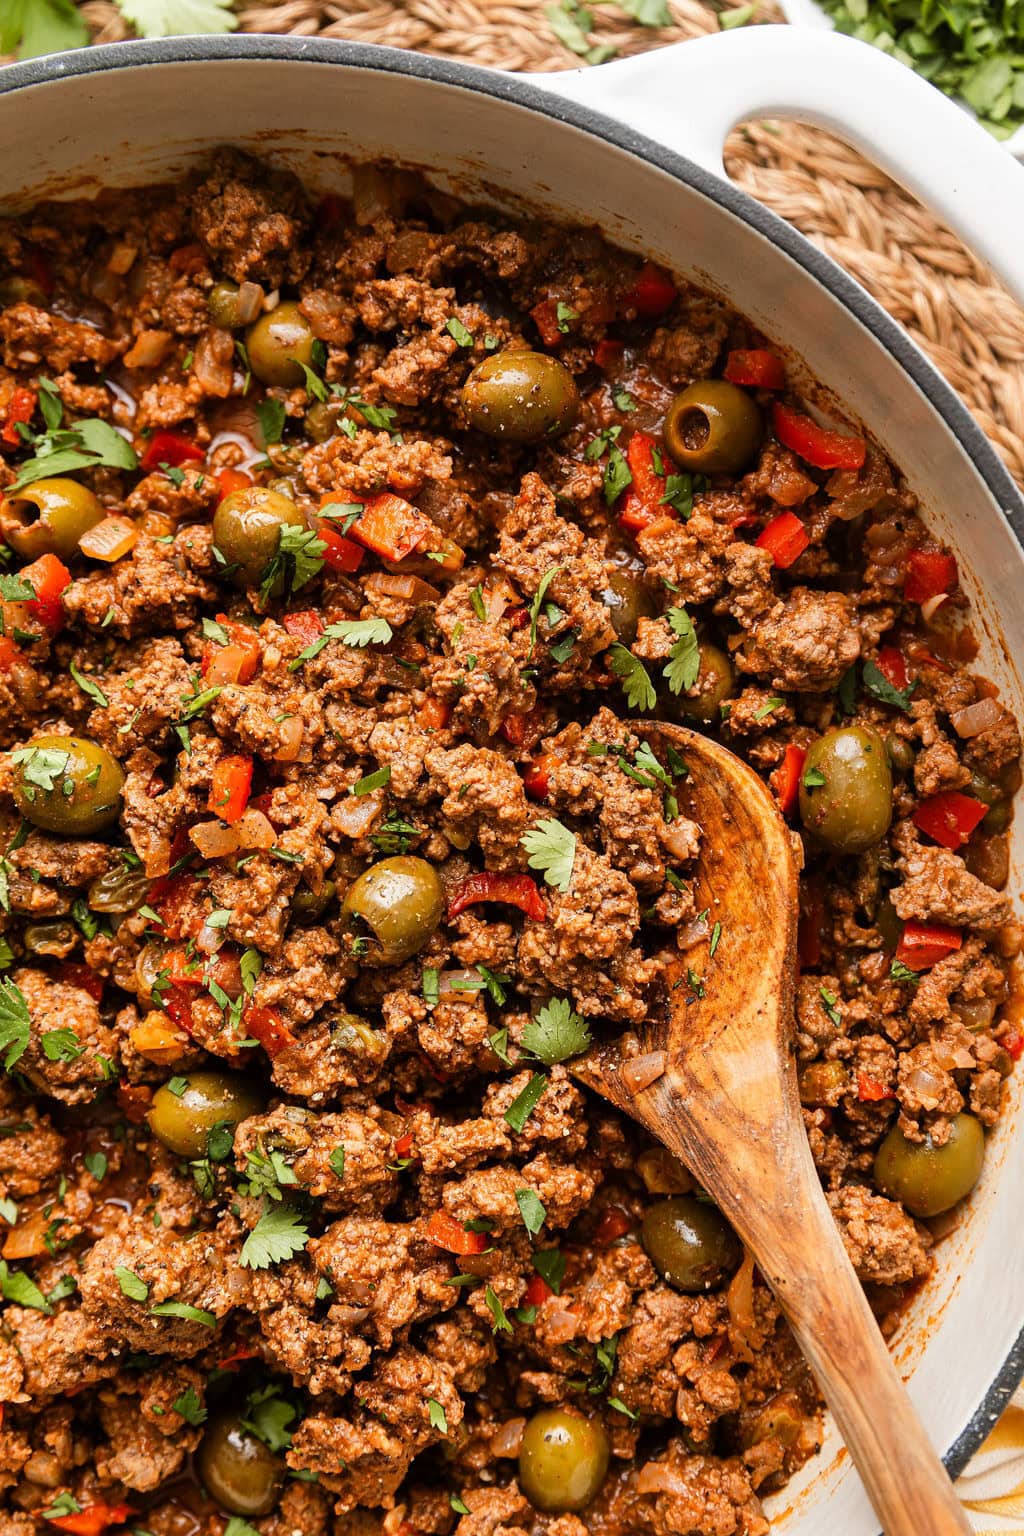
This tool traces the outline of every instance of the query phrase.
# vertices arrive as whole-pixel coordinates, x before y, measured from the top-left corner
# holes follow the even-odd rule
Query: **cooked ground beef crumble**
[[[795,1045],[807,1131],[835,1219],[883,1327],[931,1270],[932,1222],[971,1189],[1022,1038],[1001,1013],[1018,944],[1005,889],[1010,802],[1020,780],[1017,722],[970,666],[974,651],[954,559],[929,534],[900,475],[870,444],[809,417],[765,340],[721,303],[581,231],[518,223],[462,207],[403,172],[357,167],[353,199],[310,199],[292,177],[225,150],[185,184],[42,207],[0,226],[0,593],[0,946],[2,1314],[0,1325],[0,1536],[126,1526],[161,1536],[321,1536],[554,1536],[766,1533],[761,1504],[818,1446],[820,1399],[772,1296],[685,1170],[570,1075],[590,1036],[642,1022],[686,957],[689,988],[713,987],[715,940],[690,891],[701,831],[678,806],[685,764],[648,746],[632,727],[645,714],[711,729],[767,781],[804,845]],[[679,1259],[679,1212],[700,1228]]]

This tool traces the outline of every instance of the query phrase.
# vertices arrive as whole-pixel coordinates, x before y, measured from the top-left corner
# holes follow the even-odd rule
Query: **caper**
[[[233,491],[221,500],[214,513],[213,532],[215,545],[229,564],[237,567],[244,581],[251,586],[258,586],[264,578],[268,566],[279,548],[281,529],[286,526],[302,526],[304,521],[301,511],[289,498],[270,488],[254,486]],[[283,588],[283,575],[275,581],[271,595],[278,595]]]
[[[145,902],[151,881],[143,868],[130,868],[122,864],[96,877],[89,886],[87,895],[88,905],[92,911],[119,914],[132,911]]]
[[[308,322],[302,314],[296,302],[286,301],[278,304],[276,308],[262,315],[248,330],[246,341],[248,355],[253,375],[264,384],[295,388],[304,382],[304,368],[312,365],[315,338]]]
[[[892,818],[892,774],[883,740],[872,728],[859,726],[832,729],[813,743],[808,751],[800,781],[799,800],[803,825],[824,847],[839,853],[861,853],[876,843],[886,834]]]
[[[192,1073],[186,1078],[184,1088],[178,1093],[166,1085],[157,1090],[147,1117],[150,1127],[157,1139],[178,1156],[201,1159],[206,1153],[209,1133],[218,1125],[225,1122],[233,1126],[262,1110],[262,1100],[252,1084],[238,1074],[223,1072],[204,1071]]]
[[[691,689],[674,697],[674,709],[685,718],[698,720],[706,724],[714,724],[722,719],[721,707],[734,691],[735,675],[731,661],[725,651],[711,642],[701,641],[699,648],[699,670],[696,682]]]
[[[747,468],[756,454],[763,432],[763,423],[757,404],[745,390],[724,380],[704,380],[690,385],[673,399],[665,419],[663,433],[666,450],[683,470],[712,474],[736,474]]]
[[[437,872],[424,859],[406,855],[384,859],[373,865],[350,886],[343,903],[343,915],[351,923],[356,919],[368,929],[372,937],[367,959],[386,965],[399,965],[424,946],[440,923],[444,904],[443,888]]]
[[[519,1482],[523,1492],[535,1508],[546,1513],[578,1512],[588,1506],[599,1492],[607,1473],[610,1453],[607,1436],[599,1420],[586,1417],[575,1408],[550,1406],[535,1413],[524,1430],[519,1453]]]
[[[104,508],[90,489],[70,478],[55,477],[37,480],[18,491],[6,493],[11,512],[20,525],[7,528],[7,542],[22,556],[32,559],[51,552],[67,561],[77,552],[79,540],[85,532],[104,518]],[[36,509],[35,517],[29,511],[30,506]]]
[[[59,920],[28,923],[23,930],[22,941],[27,954],[56,958],[64,958],[73,950],[77,941],[77,931],[73,923]]]
[[[286,1473],[283,1462],[232,1413],[227,1412],[210,1421],[196,1454],[196,1465],[203,1483],[211,1496],[222,1508],[235,1515],[249,1518],[268,1514],[275,1504]]]
[[[716,1207],[690,1196],[679,1196],[654,1203],[645,1210],[641,1233],[643,1245],[659,1274],[678,1290],[695,1294],[715,1289],[737,1268],[742,1258],[742,1246],[729,1224]]]
[[[207,305],[210,319],[215,326],[228,330],[240,328],[242,323],[239,317],[239,285],[229,281],[222,281],[213,285],[207,296]]]
[[[336,890],[335,883],[330,880],[324,880],[319,891],[315,892],[306,884],[300,884],[292,898],[292,913],[300,923],[311,924],[317,921],[327,909],[335,896]]]
[[[334,436],[337,429],[337,415],[325,402],[317,401],[305,412],[304,423],[307,435],[316,443],[322,443]]]
[[[888,759],[895,774],[906,775],[912,771],[916,760],[916,754],[912,743],[894,732],[889,732],[884,740]]]
[[[462,407],[469,425],[491,436],[524,443],[537,441],[564,432],[575,422],[579,407],[579,396],[574,377],[561,362],[547,354],[525,350],[512,350],[497,353],[483,360],[471,372],[462,389]]]
[[[11,755],[16,765],[13,792],[17,805],[27,820],[43,830],[68,835],[95,834],[112,824],[119,815],[124,774],[116,760],[96,742],[84,737],[56,734],[33,737],[28,744]]]
[[[911,1142],[895,1124],[877,1151],[874,1162],[874,1181],[883,1193],[899,1201],[914,1215],[920,1218],[934,1217],[952,1208],[973,1189],[981,1174],[985,1151],[985,1139],[981,1124],[973,1115],[961,1113],[951,1121],[949,1139],[938,1146],[927,1133],[921,1142]]]
[[[657,610],[652,594],[644,582],[640,573],[621,567],[616,567],[609,571],[605,587],[599,594],[599,598],[609,611],[609,618],[618,640],[628,647],[636,640],[640,617],[653,617]]]

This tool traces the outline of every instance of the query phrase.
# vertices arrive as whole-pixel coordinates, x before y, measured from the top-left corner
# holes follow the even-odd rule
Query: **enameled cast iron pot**
[[[934,530],[956,550],[981,644],[980,666],[1024,719],[1024,690],[1015,663],[1024,650],[1024,501],[968,413],[919,351],[863,290],[795,231],[724,180],[720,153],[727,129],[746,115],[793,115],[838,129],[934,205],[1024,298],[1024,171],[962,112],[887,57],[845,38],[788,28],[756,28],[711,37],[589,71],[525,79],[402,52],[321,40],[277,37],[196,38],[98,47],[0,69],[0,210],[48,196],[165,180],[218,144],[233,142],[281,160],[317,189],[345,191],[349,159],[393,158],[422,167],[458,194],[602,227],[612,239],[720,292],[839,398],[904,470]],[[1017,1073],[968,1216],[937,1249],[938,1273],[907,1313],[895,1350],[925,1424],[955,1474],[978,1446],[1024,1371],[1024,1224],[1018,1211],[1024,1178],[1023,1073]],[[786,1536],[874,1536],[878,1526],[832,1428],[821,1454],[768,1507]],[[1019,815],[1013,889],[1019,890],[1024,819]]]

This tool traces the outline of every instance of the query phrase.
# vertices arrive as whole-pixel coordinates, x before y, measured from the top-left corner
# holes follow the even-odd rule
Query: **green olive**
[[[861,853],[879,841],[888,830],[892,815],[892,774],[883,739],[870,727],[841,727],[829,731],[810,746],[800,780],[799,801],[803,825],[821,845],[837,853]]]
[[[130,868],[122,864],[95,878],[87,889],[88,905],[92,911],[119,914],[132,911],[145,902],[151,882],[143,868]]]
[[[667,412],[663,429],[665,448],[683,470],[713,474],[736,474],[749,467],[758,449],[763,432],[763,422],[757,404],[745,390],[727,381],[711,379],[691,384],[674,398]]]
[[[21,526],[8,528],[7,541],[18,554],[33,559],[49,552],[67,560],[77,552],[79,540],[85,532],[104,518],[104,508],[91,490],[70,478],[58,477],[37,480],[17,492],[5,493],[13,514]],[[33,516],[27,507],[35,507],[37,515]]]
[[[304,367],[312,366],[314,337],[311,327],[300,311],[297,302],[286,301],[262,316],[248,329],[246,343],[250,365],[254,376],[264,384],[295,388],[304,382]]]
[[[235,1515],[246,1517],[266,1515],[274,1508],[285,1476],[285,1464],[259,1439],[244,1427],[239,1417],[228,1411],[209,1422],[196,1454],[196,1464],[202,1481],[211,1497],[224,1509]]]
[[[1006,831],[1010,823],[1012,809],[1010,801],[999,801],[991,806],[980,825],[985,833],[994,834],[999,834]]]
[[[33,737],[28,744],[11,755],[16,766],[13,793],[18,807],[27,820],[42,830],[69,835],[96,834],[111,825],[119,815],[124,775],[119,763],[97,742],[80,736],[50,734]]]
[[[323,443],[336,434],[338,417],[325,402],[317,401],[305,412],[304,423],[307,435],[315,442]]]
[[[335,1046],[359,1058],[367,1058],[373,1061],[383,1061],[388,1052],[387,1040],[382,1031],[372,1029],[359,1015],[344,1012],[334,1017],[331,1027],[331,1039]]]
[[[972,1114],[960,1113],[951,1122],[949,1140],[937,1147],[928,1134],[921,1143],[912,1142],[894,1125],[877,1151],[874,1162],[874,1181],[883,1193],[899,1201],[914,1215],[921,1218],[936,1216],[952,1208],[973,1189],[981,1174],[985,1152],[985,1139],[981,1124]]]
[[[330,880],[324,880],[319,892],[314,893],[312,889],[304,883],[299,886],[292,897],[292,912],[298,922],[305,924],[311,924],[317,921],[325,912],[336,895],[335,883]]]
[[[657,611],[654,600],[640,573],[618,566],[609,572],[605,587],[599,594],[599,600],[609,609],[609,618],[618,640],[628,647],[636,640],[640,617],[653,617]]]
[[[262,1100],[252,1085],[238,1074],[224,1072],[202,1071],[189,1074],[180,1095],[166,1085],[157,1090],[147,1117],[151,1129],[159,1141],[177,1155],[189,1158],[200,1158],[206,1155],[208,1134],[216,1125],[226,1122],[234,1126],[263,1109]]]
[[[849,1083],[849,1070],[839,1061],[820,1061],[810,1063],[802,1068],[799,1075],[799,1096],[802,1103],[809,1106],[835,1105]]]
[[[525,350],[498,352],[479,363],[470,374],[462,389],[462,406],[469,425],[491,436],[521,443],[534,442],[564,432],[575,423],[579,407],[579,396],[574,377],[560,361],[546,354]]]
[[[674,709],[683,716],[709,725],[721,720],[721,705],[733,694],[735,678],[733,666],[726,652],[712,642],[701,642],[699,648],[700,661],[697,681],[691,689],[674,698]]]
[[[22,934],[22,941],[26,953],[54,958],[65,958],[76,945],[78,934],[74,924],[66,921],[53,920],[26,924]]]
[[[376,941],[371,947],[368,958],[386,965],[400,964],[418,951],[429,939],[440,923],[444,905],[443,887],[437,872],[423,859],[413,856],[396,856],[379,861],[362,874],[347,891],[342,910],[349,923],[357,919],[368,928]]]
[[[285,526],[302,526],[304,521],[301,511],[289,498],[271,489],[253,486],[233,491],[220,501],[214,513],[213,532],[216,546],[229,564],[237,567],[246,585],[258,586],[279,546],[281,528]],[[283,589],[283,577],[274,583],[271,596]]]
[[[239,329],[243,323],[239,317],[239,285],[229,281],[215,283],[207,295],[207,303],[210,319],[215,326],[225,329]]]
[[[535,1413],[524,1430],[519,1453],[519,1483],[523,1492],[535,1508],[546,1513],[578,1512],[591,1503],[600,1490],[608,1470],[610,1451],[607,1436],[600,1422],[568,1407],[548,1407]]]
[[[737,1268],[742,1258],[742,1246],[729,1224],[716,1207],[691,1196],[678,1196],[652,1204],[645,1211],[641,1233],[643,1245],[659,1274],[678,1290],[696,1295],[716,1288]]]

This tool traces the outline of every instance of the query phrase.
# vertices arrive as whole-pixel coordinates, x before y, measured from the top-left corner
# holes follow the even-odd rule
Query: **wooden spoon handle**
[[[948,1476],[900,1380],[828,1208],[801,1124],[795,1120],[775,1125],[772,1134],[742,1141],[738,1125],[722,1137],[708,1123],[697,1145],[669,1115],[659,1123],[659,1133],[674,1152],[701,1178],[755,1256],[762,1274],[775,1293],[834,1416],[887,1536],[970,1536],[971,1529]]]

